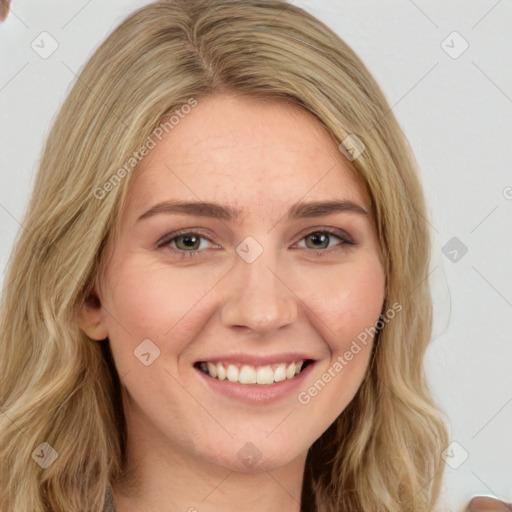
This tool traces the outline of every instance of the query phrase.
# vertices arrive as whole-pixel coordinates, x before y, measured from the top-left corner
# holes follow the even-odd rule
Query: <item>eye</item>
[[[207,239],[197,234],[190,234],[180,235],[171,239],[175,242],[175,246],[179,249],[190,250],[194,250],[204,249],[205,244],[201,242]]]
[[[337,230],[327,229],[322,229],[313,231],[308,234],[299,242],[298,246],[313,250],[324,250],[333,249],[331,242],[334,240],[340,241],[334,247],[341,246],[341,248],[346,245],[356,245],[345,233]],[[303,245],[300,244],[304,241]]]
[[[221,246],[215,246],[212,241],[201,233],[197,232],[187,232],[180,232],[167,235],[157,242],[157,248],[164,248],[168,247],[169,249],[181,254],[181,256],[186,257],[194,256],[199,252],[212,247],[218,248]]]

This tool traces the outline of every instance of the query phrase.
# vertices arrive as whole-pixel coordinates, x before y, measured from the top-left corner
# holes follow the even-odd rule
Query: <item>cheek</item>
[[[310,293],[307,303],[310,321],[322,335],[326,348],[330,352],[320,366],[313,382],[301,389],[297,397],[299,403],[310,410],[310,414],[323,418],[323,423],[317,425],[317,436],[321,435],[326,426],[332,424],[354,397],[362,382],[368,366],[373,345],[374,327],[380,316],[384,300],[385,278],[378,258],[369,257],[334,270],[330,276],[327,272],[323,276],[325,285],[322,289],[322,293]]]
[[[333,354],[340,354],[350,349],[352,342],[358,338],[362,339],[371,327],[375,326],[381,312],[384,300],[385,278],[380,262],[376,257],[371,256],[365,259],[358,260],[357,264],[334,268],[331,273],[323,273],[321,282],[325,284],[313,293],[303,295],[308,298],[306,303],[311,313],[311,318],[317,318],[315,323]],[[372,339],[368,336],[368,347]],[[361,349],[365,348],[363,343]]]
[[[197,314],[203,314],[201,304],[205,297],[219,279],[215,272],[206,275],[202,272],[196,276],[194,268],[184,269],[172,269],[168,266],[140,261],[135,257],[125,259],[106,276],[109,285],[103,302],[108,324],[109,337],[117,365],[133,364],[133,352],[143,340],[150,339],[163,353],[168,352],[170,339],[172,342],[172,353],[180,352],[186,343],[188,331],[192,332],[197,321]]]

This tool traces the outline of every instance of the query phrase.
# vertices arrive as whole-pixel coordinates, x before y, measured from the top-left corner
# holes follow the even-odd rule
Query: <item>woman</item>
[[[443,470],[441,455],[448,443],[446,428],[430,394],[423,371],[423,358],[431,331],[431,303],[428,282],[429,237],[423,196],[413,156],[384,96],[363,63],[337,35],[302,9],[277,1],[174,1],[154,2],[128,18],[92,56],[67,99],[48,138],[26,218],[10,264],[1,317],[2,347],[0,460],[3,466],[0,509],[32,512],[113,510],[117,512],[193,510],[382,511],[432,511],[438,498]]]

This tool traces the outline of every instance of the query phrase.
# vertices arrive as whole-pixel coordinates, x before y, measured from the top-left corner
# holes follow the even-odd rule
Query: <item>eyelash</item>
[[[342,242],[332,248],[322,249],[314,249],[306,247],[305,249],[316,253],[320,256],[346,250],[348,246],[355,246],[356,244],[345,234],[338,230],[330,228],[320,228],[318,229],[314,229],[305,234],[300,240],[301,241],[314,234],[325,234],[336,237]],[[199,253],[204,252],[204,250],[195,249],[195,250],[186,251],[173,247],[171,249],[171,244],[178,238],[188,235],[197,236],[210,242],[213,243],[209,238],[199,231],[189,231],[183,230],[164,236],[157,244],[157,248],[168,248],[179,254],[183,259],[199,257]]]

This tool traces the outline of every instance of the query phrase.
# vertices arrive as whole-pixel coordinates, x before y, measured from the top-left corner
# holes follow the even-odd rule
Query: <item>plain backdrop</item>
[[[382,88],[416,155],[428,203],[434,244],[430,278],[435,302],[435,330],[426,360],[427,374],[438,403],[448,417],[452,443],[444,453],[447,463],[442,500],[447,510],[460,511],[473,494],[490,494],[512,503],[512,266],[512,30],[512,0],[450,1],[434,0],[296,0],[292,3],[304,8],[330,26],[358,53]],[[4,269],[21,222],[45,137],[61,103],[88,57],[125,16],[149,2],[142,0],[48,0],[41,2],[14,0],[8,20],[0,25],[0,269]]]

